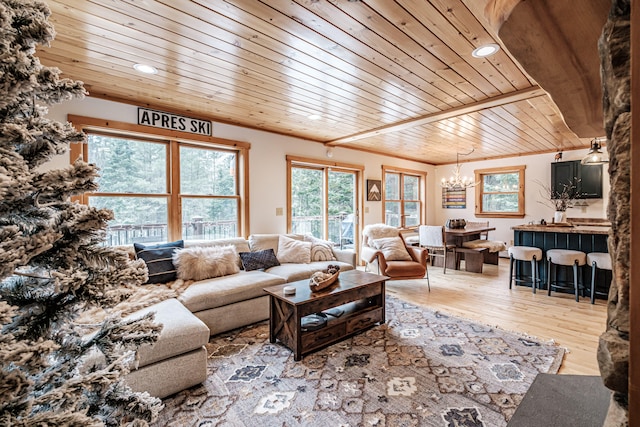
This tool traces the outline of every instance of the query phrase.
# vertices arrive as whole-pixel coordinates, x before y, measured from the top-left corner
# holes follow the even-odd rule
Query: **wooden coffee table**
[[[293,351],[295,361],[301,360],[303,355],[339,341],[375,325],[385,323],[385,282],[388,277],[357,270],[351,270],[340,273],[338,281],[330,287],[315,293],[311,292],[308,279],[270,287],[264,289],[270,296],[270,342],[274,344],[278,340]],[[345,311],[342,315],[334,319],[329,315],[327,325],[314,331],[302,331],[301,320],[304,316],[337,307]],[[295,295],[285,295],[283,289],[287,286],[296,287]]]

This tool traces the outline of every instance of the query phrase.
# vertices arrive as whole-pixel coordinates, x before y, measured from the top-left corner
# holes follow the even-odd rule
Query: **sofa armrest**
[[[355,267],[356,265],[356,256],[355,251],[347,249],[343,249],[333,248],[333,253],[337,261],[338,261],[350,264]]]

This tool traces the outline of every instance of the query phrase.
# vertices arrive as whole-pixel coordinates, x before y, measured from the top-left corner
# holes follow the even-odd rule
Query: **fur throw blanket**
[[[384,224],[371,224],[364,227],[363,231],[363,235],[369,239],[374,240],[382,238],[393,237],[398,237],[399,233],[397,228]]]
[[[94,326],[103,321],[109,316],[113,316],[124,317],[137,311],[171,298],[178,298],[189,286],[193,281],[187,281],[179,279],[174,281],[162,284],[147,284],[135,287],[132,294],[125,300],[107,310],[100,307],[92,307],[82,313],[79,317],[75,319],[76,323],[87,325],[87,327]]]

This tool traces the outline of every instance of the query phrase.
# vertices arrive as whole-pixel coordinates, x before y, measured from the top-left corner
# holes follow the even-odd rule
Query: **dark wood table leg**
[[[276,341],[275,331],[276,323],[275,315],[276,311],[274,308],[276,302],[274,297],[270,295],[269,302],[270,300],[269,307],[270,312],[269,321],[269,339],[270,343],[275,343]]]

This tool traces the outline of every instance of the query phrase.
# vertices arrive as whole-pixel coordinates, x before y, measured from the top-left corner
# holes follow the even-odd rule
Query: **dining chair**
[[[418,229],[420,246],[426,248],[430,257],[439,257],[443,258],[443,274],[446,274],[447,261],[452,255],[455,263],[456,257],[456,246],[452,244],[446,244],[445,226],[438,226],[420,225]],[[434,264],[432,259],[431,263]]]

